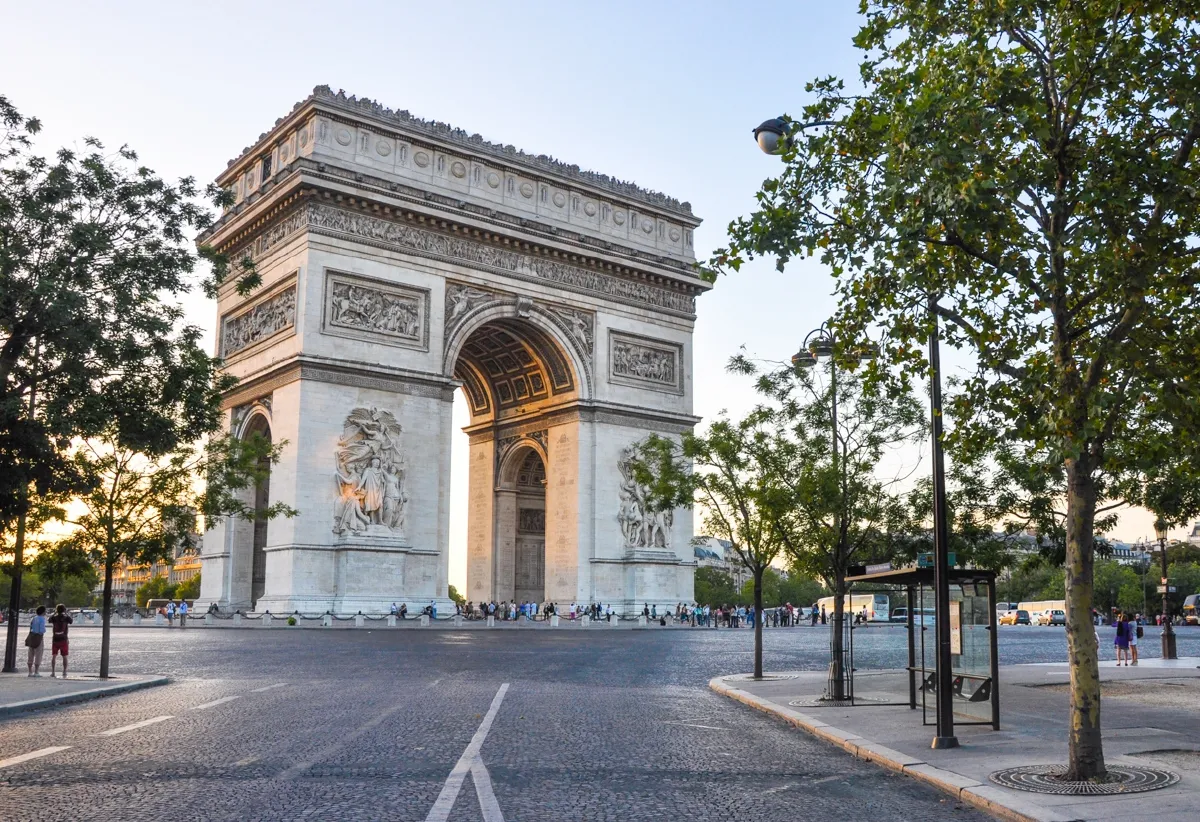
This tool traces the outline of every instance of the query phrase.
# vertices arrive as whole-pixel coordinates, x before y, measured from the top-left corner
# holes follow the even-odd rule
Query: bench
[[[952,692],[955,697],[970,702],[982,702],[987,701],[991,698],[992,682],[991,676],[952,671]],[[919,690],[930,693],[936,693],[937,683],[936,671],[923,669],[916,669],[925,675]],[[968,682],[975,682],[980,683],[971,691],[964,693]]]

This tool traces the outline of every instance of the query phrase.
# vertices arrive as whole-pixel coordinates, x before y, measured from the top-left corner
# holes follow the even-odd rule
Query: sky
[[[544,154],[687,200],[704,222],[694,237],[698,258],[723,245],[729,221],[752,210],[758,185],[778,170],[778,160],[759,152],[750,131],[763,120],[805,105],[805,82],[825,75],[855,78],[859,55],[850,43],[860,21],[855,1],[763,0],[756,2],[504,2],[251,2],[161,3],[0,0],[6,36],[0,56],[0,92],[45,127],[37,145],[44,154],[94,135],[111,148],[128,143],[143,163],[167,178],[190,176],[206,183],[320,83],[499,141]],[[817,263],[798,261],[779,274],[770,261],[758,261],[699,299],[694,348],[695,412],[705,418],[746,409],[754,402],[746,380],[724,373],[725,362],[741,346],[763,358],[786,359],[834,309],[832,276]],[[455,441],[450,582],[461,585],[465,575],[465,435]],[[1112,535],[1130,541],[1153,535],[1149,513],[1131,510]],[[196,296],[187,303],[190,321],[214,333],[216,304]],[[463,401],[455,411],[460,425],[467,419]],[[947,365],[966,361],[947,352]]]

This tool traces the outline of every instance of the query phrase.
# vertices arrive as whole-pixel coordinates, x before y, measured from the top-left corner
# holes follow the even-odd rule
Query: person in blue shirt
[[[47,627],[45,615],[46,610],[45,606],[39,606],[30,623],[28,636],[25,641],[28,651],[28,657],[27,664],[29,677],[41,677],[40,667],[44,650],[44,637]]]

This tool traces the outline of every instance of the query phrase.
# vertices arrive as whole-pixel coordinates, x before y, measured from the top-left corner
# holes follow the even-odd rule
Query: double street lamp
[[[826,322],[806,336],[800,349],[790,360],[798,371],[816,366],[822,358],[828,358],[830,363],[831,421],[832,468],[834,476],[841,481],[843,477],[839,474],[840,446],[838,427],[837,371],[835,353],[837,342],[834,333]],[[846,684],[847,672],[843,657],[843,635],[845,615],[845,591],[834,591],[842,602],[835,602],[830,664],[828,698],[837,701],[846,699]],[[846,534],[841,518],[841,509],[834,520],[838,542],[835,562],[840,577],[844,577],[847,551]],[[874,359],[877,353],[873,343],[865,342],[858,346],[854,356],[864,362]],[[842,501],[844,505],[845,495],[843,487]],[[841,620],[836,617],[841,612]]]
[[[1161,567],[1162,614],[1161,619],[1162,624],[1161,643],[1163,659],[1177,659],[1176,637],[1171,622],[1169,607],[1169,594],[1168,561],[1166,543],[1169,527],[1167,522],[1160,518],[1155,521],[1154,526],[1160,549]]]
[[[953,705],[953,679],[951,667],[951,652],[948,531],[942,437],[942,417],[939,330],[936,294],[931,291],[926,297],[929,329],[928,346],[930,370],[930,407],[932,450],[934,541],[934,568],[936,655],[936,735],[932,743],[932,748],[954,748],[959,744],[954,732]],[[839,125],[836,121],[791,122],[782,117],[766,120],[753,130],[755,141],[763,152],[772,155],[782,155],[793,145],[795,133],[809,128]],[[832,354],[833,334],[828,334],[829,349]],[[840,659],[830,664],[840,664]]]

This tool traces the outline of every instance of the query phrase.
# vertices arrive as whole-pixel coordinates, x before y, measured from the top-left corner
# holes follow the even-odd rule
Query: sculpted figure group
[[[396,537],[404,537],[408,497],[405,486],[405,467],[399,441],[402,429],[392,413],[374,408],[356,408],[348,417],[335,457],[337,465],[335,472],[338,488],[338,499],[333,528],[334,533],[341,535],[374,532]]]
[[[621,474],[619,519],[626,548],[671,548],[671,530],[673,523],[673,512],[669,510],[663,511],[650,510],[648,504],[648,489],[635,480],[632,467],[634,452],[633,447],[627,447],[622,452],[618,465]]]

